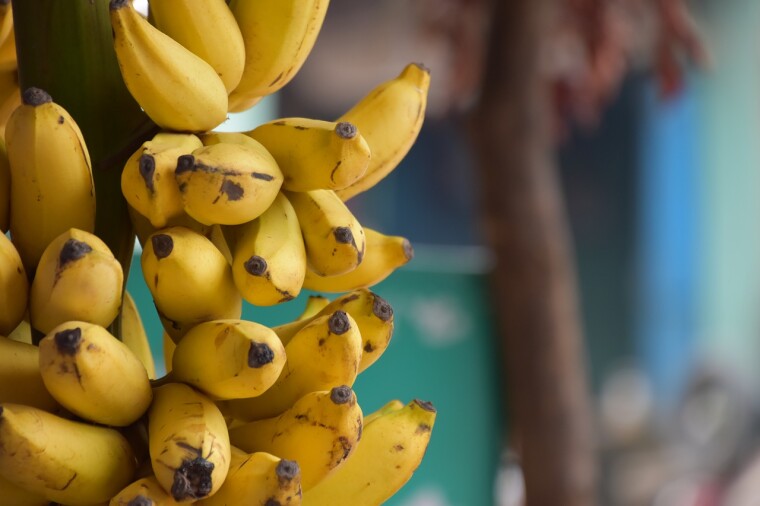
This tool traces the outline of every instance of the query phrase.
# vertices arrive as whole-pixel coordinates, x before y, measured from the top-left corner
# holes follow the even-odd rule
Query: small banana
[[[314,294],[308,296],[304,309],[295,321],[306,320],[314,316],[327,306],[331,302],[327,297],[320,295],[312,295]]]
[[[388,236],[364,226],[366,245],[363,261],[356,269],[344,274],[333,276],[320,276],[308,268],[304,282],[304,287],[315,291],[332,293],[349,291],[373,286],[386,278],[398,268],[412,260],[414,253],[411,244],[406,238],[398,236]]]
[[[154,475],[139,478],[128,485],[117,494],[109,501],[108,506],[178,506],[182,504],[174,500],[172,496],[161,487]]]
[[[148,337],[136,304],[129,292],[125,290],[123,300],[121,315],[121,332],[120,336],[125,345],[131,350],[144,366],[150,379],[156,379],[156,373],[155,364]]]
[[[27,308],[29,284],[22,260],[16,248],[4,233],[0,233],[0,309],[0,335],[7,336],[23,321]]]
[[[301,472],[301,484],[304,492],[311,488],[345,461],[352,453],[361,435],[362,429],[362,414],[354,392],[347,386],[339,386],[327,391],[312,392],[303,396],[287,411],[276,417],[247,423],[230,429],[229,433],[232,444],[248,452],[268,452],[283,458],[298,462]]]
[[[157,481],[177,502],[190,502],[213,495],[221,486],[228,472],[231,457],[229,436],[223,416],[212,401],[189,386],[179,383],[169,383],[154,388],[154,400],[148,413],[148,431],[150,458]]]
[[[29,343],[15,341],[9,338],[0,336],[0,403],[16,403],[35,407],[50,412],[58,411],[59,405],[46,389],[40,372],[39,361],[39,348]]]
[[[8,158],[3,137],[0,137],[0,233],[3,234],[8,231],[9,224],[10,204],[11,189],[10,186],[10,170]]]
[[[136,458],[126,439],[117,430],[65,419],[36,408],[4,402],[0,407],[0,475],[23,488],[43,495],[48,500],[72,506],[88,506],[105,503],[132,480],[136,469]]]
[[[406,155],[415,141],[421,129],[424,119],[430,80],[429,70],[422,65],[413,63],[406,66],[399,76],[376,87],[336,121],[346,121],[355,124],[369,145],[372,155],[369,165],[363,176],[345,189],[336,190],[339,197],[345,201],[375,185],[392,171]]]
[[[181,132],[190,132],[211,130],[226,120],[227,110],[227,93],[224,83],[211,65],[153,26],[135,10],[130,0],[110,0],[110,14],[114,37],[114,48],[123,79],[129,91],[151,120],[164,129]]]
[[[306,192],[284,192],[295,210],[303,235],[309,268],[323,276],[332,276],[349,272],[354,269],[362,262],[365,249],[365,235],[361,225],[351,212],[332,190],[314,190]]]
[[[431,403],[415,400],[400,409],[384,408],[385,412],[379,414],[369,422],[365,422],[361,440],[350,459],[319,483],[304,494],[304,504],[319,506],[379,506],[399,490],[410,478],[419,465],[427,449],[437,412]]]
[[[302,118],[285,118],[263,124],[248,132],[249,136],[261,143],[272,155],[277,162],[284,176],[283,188],[292,191],[304,191],[320,189],[336,190],[349,186],[364,174],[370,161],[370,149],[360,132],[354,125],[348,122],[332,122]]]
[[[43,496],[38,494],[33,491],[29,491],[22,488],[16,484],[0,476],[0,496],[5,504],[16,506],[50,506],[50,501]]]
[[[105,243],[94,234],[79,229],[69,229],[54,239],[44,251],[31,286],[29,307],[32,327],[45,334],[61,323],[72,320],[80,320],[105,327],[111,324],[118,314],[121,306],[123,285],[123,272],[121,266]]]

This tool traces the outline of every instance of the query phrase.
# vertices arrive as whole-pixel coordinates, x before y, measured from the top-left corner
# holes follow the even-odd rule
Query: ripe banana
[[[39,348],[29,343],[20,342],[0,336],[0,403],[15,403],[31,406],[51,412],[59,410],[59,405],[47,390],[40,374],[39,359]]]
[[[328,0],[279,0],[275,2],[268,0],[232,0],[230,7],[240,28],[245,45],[245,67],[239,84],[229,95],[229,111],[234,112],[243,111],[264,96],[271,94],[283,87],[295,76],[313,47],[322,25],[328,6]]]
[[[316,315],[330,303],[329,299],[327,297],[320,295],[308,295],[304,309],[295,321],[306,320]]]
[[[172,367],[172,359],[174,351],[176,348],[176,344],[165,330],[162,334],[163,354],[164,362],[164,366],[167,374],[171,373]]]
[[[15,506],[49,506],[51,502],[44,497],[32,491],[28,491],[20,487],[14,483],[0,476],[0,496],[3,500],[3,504]]]
[[[108,506],[179,506],[181,503],[175,501],[170,494],[165,491],[158,482],[154,475],[150,475],[136,480],[129,484],[109,501]]]
[[[21,257],[15,247],[5,234],[0,232],[0,309],[0,335],[7,336],[23,321],[27,308],[29,285]]]
[[[336,190],[349,186],[364,174],[370,161],[370,148],[357,128],[349,122],[332,122],[302,118],[285,118],[266,123],[246,133],[251,137],[261,143],[272,155],[277,162],[284,176],[283,188],[292,191],[304,191],[320,189]]]
[[[156,379],[156,374],[155,363],[150,346],[150,342],[135,302],[129,292],[125,290],[124,295],[121,313],[121,332],[120,337],[124,344],[130,349],[143,365],[147,372],[149,379]]]
[[[352,453],[361,435],[362,429],[362,414],[354,393],[349,386],[338,386],[329,391],[312,392],[302,397],[287,411],[276,417],[247,423],[231,429],[229,433],[232,444],[248,452],[264,451],[297,462],[301,470],[301,484],[304,492],[311,488],[345,461]]]
[[[431,403],[415,400],[402,408],[395,410],[385,407],[385,411],[364,424],[362,438],[351,458],[304,495],[304,504],[319,506],[380,506],[408,481],[421,462],[429,442],[437,412]]]
[[[72,320],[80,320],[105,327],[111,324],[118,314],[121,306],[123,285],[123,272],[121,266],[105,243],[94,234],[76,229],[69,229],[54,239],[43,252],[36,274],[31,286],[29,307],[32,327],[43,333],[47,333],[61,323]]]
[[[11,115],[22,103],[21,94],[17,79],[17,71],[7,73],[11,74],[14,81],[8,89],[4,93],[0,94],[0,139],[5,139],[6,126]]]
[[[213,131],[198,135],[204,146],[209,146],[221,143],[242,144],[250,147],[255,150],[262,150],[262,144],[244,133],[238,132],[223,132]]]
[[[363,421],[363,427],[365,427],[373,421],[383,415],[400,410],[404,407],[404,403],[397,399],[393,399],[381,407],[377,410],[371,413],[364,416]]]
[[[0,233],[3,234],[8,231],[9,224],[10,202],[11,191],[10,184],[10,170],[8,158],[3,137],[0,137]]]
[[[257,218],[269,207],[276,197],[282,184],[283,176],[276,162],[262,145],[255,149],[252,144],[242,144],[221,142],[194,150],[192,154],[180,156],[177,161],[175,176],[187,214],[199,222],[205,224],[238,225]]]
[[[84,419],[109,426],[128,426],[145,413],[152,399],[152,391],[147,373],[143,365],[125,344],[114,337],[103,327],[83,322],[71,321],[57,326],[39,342],[39,370],[45,385],[52,396],[65,408]]]
[[[32,331],[31,326],[29,322],[28,310],[25,314],[24,318],[14,330],[8,334],[8,338],[20,342],[27,343],[31,344],[33,342],[32,335]]]
[[[361,356],[361,338],[358,327],[353,319],[346,313],[339,310],[330,315],[316,318],[295,335],[285,348],[284,353],[287,359],[283,372],[270,388],[257,397],[233,400],[219,404],[225,416],[248,421],[274,417],[284,412],[300,398],[309,392],[329,389],[337,385],[353,385],[358,372],[358,366]]]
[[[212,401],[189,386],[179,383],[171,383],[154,388],[154,400],[148,413],[148,432],[151,463],[157,480],[165,490],[169,492],[175,501],[182,502],[194,501],[214,494],[224,482],[230,463],[230,441],[223,416]]]
[[[236,399],[259,396],[273,385],[282,371],[286,358],[284,347],[275,333],[269,328],[255,322],[240,320],[217,320],[199,324],[191,329],[177,345],[173,353],[170,378],[175,381],[179,381],[192,385],[213,398],[220,399]]]
[[[70,115],[45,92],[37,88],[28,88],[23,95],[23,104],[14,111],[8,121],[5,138],[11,173],[11,194],[10,229],[11,237],[19,252],[29,275],[33,275],[43,251],[52,240],[70,228],[76,228],[90,232],[94,230],[95,216],[95,192],[89,155],[80,130]]]
[[[25,489],[42,495],[48,500],[72,506],[91,506],[95,504],[105,503],[131,481],[136,469],[135,456],[126,439],[114,429],[68,420],[32,407],[4,402],[0,407],[0,475]]]
[[[363,261],[356,269],[344,274],[333,276],[320,276],[311,269],[307,269],[303,287],[320,292],[345,292],[361,288],[371,287],[383,280],[398,268],[408,263],[414,256],[413,248],[406,238],[398,236],[388,236],[364,226],[366,245]]]
[[[245,48],[243,38],[236,21],[225,0],[207,0],[200,2],[193,0],[150,0],[150,14],[156,27],[209,64],[220,77],[228,94],[236,87],[242,77],[245,61]]]
[[[279,193],[268,209],[259,217],[247,223],[226,229],[225,233],[232,250],[232,270],[234,282],[245,300],[254,305],[261,306],[270,306],[291,300],[299,295],[306,271],[306,252],[298,220],[292,205],[283,194]]]
[[[111,22],[114,34],[114,48],[123,79],[129,91],[148,116],[159,126],[167,130],[192,132],[211,130],[226,120],[227,111],[227,93],[224,83],[212,66],[153,26],[135,10],[130,0],[111,0],[110,5]]]
[[[345,201],[373,186],[386,176],[397,166],[413,145],[421,129],[424,118],[430,81],[429,70],[422,65],[413,63],[406,66],[399,76],[376,87],[336,121],[347,121],[355,124],[369,145],[372,155],[368,168],[362,177],[346,188],[336,191],[339,197]]]
[[[306,192],[284,192],[295,210],[303,235],[309,268],[323,276],[332,276],[346,273],[354,269],[362,262],[365,249],[365,235],[362,227],[350,211],[332,190],[314,190]]]

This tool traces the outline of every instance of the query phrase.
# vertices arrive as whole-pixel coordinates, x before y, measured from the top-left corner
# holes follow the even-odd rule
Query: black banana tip
[[[342,335],[352,328],[347,315],[344,311],[338,310],[333,313],[330,317],[328,321],[328,327],[331,333],[338,335]]]
[[[155,192],[154,182],[155,168],[156,168],[155,159],[152,155],[145,153],[141,155],[139,162],[139,172],[150,192]]]
[[[385,322],[390,321],[393,317],[393,311],[392,307],[386,300],[375,294],[374,293],[373,308],[373,314],[381,320]]]
[[[245,271],[249,274],[255,276],[263,276],[266,272],[268,267],[267,263],[265,259],[256,255],[252,255],[249,259],[245,261],[244,266]]]
[[[35,87],[30,87],[23,91],[22,96],[22,100],[23,104],[35,107],[39,106],[44,104],[53,102],[51,95],[45,91],[39,88]]]
[[[274,361],[275,356],[274,352],[268,344],[264,343],[260,343],[252,342],[248,354],[248,366],[252,368],[260,368]]]
[[[59,353],[63,355],[75,355],[79,350],[82,338],[82,333],[81,328],[77,327],[72,329],[67,329],[57,332],[54,336],[54,341]]]
[[[125,7],[129,6],[130,2],[130,0],[111,0],[109,4],[110,11],[111,10],[116,10]]]
[[[414,257],[414,250],[409,240],[408,239],[404,239],[402,243],[402,249],[407,262],[412,260]]]
[[[353,124],[349,122],[339,122],[336,126],[335,131],[337,135],[341,138],[346,139],[351,139],[356,136],[358,131],[357,127]]]
[[[345,244],[350,244],[354,242],[353,233],[349,227],[336,227],[333,232],[335,238],[338,243]]]
[[[173,249],[173,241],[172,237],[166,234],[156,234],[151,237],[151,242],[155,256],[158,260],[168,257],[172,253]]]
[[[64,244],[59,254],[59,262],[58,267],[63,268],[68,264],[82,258],[92,251],[92,248],[86,243],[72,238],[67,240]]]
[[[333,403],[338,404],[344,404],[350,401],[352,397],[353,391],[349,386],[343,385],[344,386],[334,387],[330,393],[330,397]]]
[[[211,475],[214,469],[214,464],[201,457],[198,457],[192,460],[185,460],[179,468],[175,471],[173,483],[171,489],[171,494],[176,501],[181,502],[191,499],[200,499],[207,496],[211,492],[212,486],[212,482]]]
[[[127,503],[127,506],[154,506],[154,502],[150,499],[142,495],[138,495],[132,499]]]
[[[432,402],[428,401],[423,401],[419,399],[414,399],[412,402],[422,409],[429,412],[436,413],[437,411]]]
[[[278,464],[275,470],[278,478],[289,481],[297,477],[300,473],[300,469],[296,461],[290,460],[282,459]]]
[[[193,155],[183,155],[177,158],[177,165],[175,170],[175,174],[181,174],[185,172],[193,170],[195,163],[195,159]]]
[[[424,64],[419,62],[416,62],[412,64],[414,65],[424,72],[428,74],[430,74],[430,68],[425,65]]]

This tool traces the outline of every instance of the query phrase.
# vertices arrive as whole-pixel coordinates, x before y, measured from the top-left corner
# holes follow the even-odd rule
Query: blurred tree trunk
[[[494,0],[492,4],[490,40],[480,99],[470,118],[472,140],[481,170],[486,230],[497,261],[492,283],[495,314],[499,315],[507,399],[516,430],[515,439],[525,475],[527,506],[587,506],[595,504],[596,476],[591,406],[587,389],[582,331],[577,300],[577,286],[570,234],[554,156],[554,140],[551,129],[551,104],[546,76],[542,74],[542,58],[551,27],[551,16],[558,0]]]

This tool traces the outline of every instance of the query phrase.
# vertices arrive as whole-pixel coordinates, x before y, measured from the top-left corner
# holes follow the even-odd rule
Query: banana
[[[261,143],[272,155],[277,162],[284,176],[283,188],[292,191],[304,191],[320,189],[336,190],[349,186],[364,174],[370,161],[370,150],[368,144],[355,126],[348,122],[332,122],[302,118],[286,118],[268,122],[246,133],[251,137]]]
[[[406,66],[399,76],[376,87],[336,121],[346,121],[354,124],[363,135],[370,148],[372,155],[368,168],[362,177],[346,188],[335,191],[339,197],[345,201],[375,185],[395,168],[408,152],[415,141],[421,129],[424,118],[430,81],[429,70],[422,65],[413,63]]]
[[[0,309],[0,335],[8,335],[23,321],[26,312],[29,289],[29,284],[22,260],[17,250],[5,234],[0,233]]]
[[[0,45],[4,44],[8,39],[10,37],[14,36],[13,26],[14,28],[12,6],[9,0],[3,0],[0,4]]]
[[[9,224],[10,204],[11,189],[10,188],[10,170],[7,153],[4,140],[0,137],[0,233],[3,234],[8,231]]]
[[[306,271],[306,253],[300,227],[293,207],[283,194],[279,193],[269,208],[259,217],[247,223],[229,228],[225,232],[232,245],[232,271],[235,284],[245,300],[256,306],[270,306],[291,300],[299,295]]]
[[[171,372],[172,368],[172,359],[174,351],[177,348],[175,343],[165,330],[162,334],[163,350],[164,364],[167,375]]]
[[[312,391],[327,390],[337,385],[353,385],[358,372],[358,367],[361,356],[361,337],[355,321],[344,312],[339,310],[328,316],[318,317],[296,334],[285,348],[284,353],[287,359],[283,372],[270,388],[257,397],[234,400],[219,404],[225,416],[248,421],[274,417],[284,412],[304,395]]]
[[[23,104],[14,111],[8,121],[5,138],[11,173],[11,196],[10,227],[11,237],[21,256],[28,274],[32,276],[44,250],[52,240],[70,228],[76,228],[90,232],[94,230],[95,216],[95,192],[89,154],[80,130],[70,115],[45,92],[37,88],[28,88],[23,95]]]
[[[282,88],[294,77],[305,61],[315,42],[320,30],[329,4],[328,0],[279,0],[275,2],[267,0],[232,0],[230,7],[240,28],[245,46],[245,64],[243,74],[239,84],[229,95],[229,112],[241,112],[263,97],[269,95]]]
[[[354,392],[347,386],[340,386],[327,391],[312,392],[302,397],[287,411],[276,417],[247,423],[231,429],[229,433],[232,444],[248,452],[264,451],[297,462],[301,470],[301,485],[304,492],[311,488],[345,461],[352,453],[361,435],[362,429],[362,414]]]
[[[364,425],[362,438],[351,458],[323,480],[304,494],[303,504],[318,506],[377,506],[382,504],[403,486],[410,478],[419,465],[427,449],[437,412],[431,403],[415,400],[400,409],[388,409]]]
[[[39,342],[39,368],[44,384],[52,396],[66,409],[83,418],[100,424],[124,427],[134,422],[148,410],[152,397],[150,382],[144,366],[125,344],[114,337],[103,327],[84,322],[70,321],[57,326]]]
[[[11,88],[7,90],[4,94],[0,95],[0,139],[6,139],[6,127],[9,119],[13,112],[22,104],[21,93],[17,80],[17,72],[10,72],[16,81]]]
[[[80,320],[105,327],[111,324],[118,314],[122,303],[123,273],[121,266],[105,243],[94,234],[76,229],[69,229],[54,239],[43,252],[36,274],[31,286],[29,307],[32,327],[43,333],[47,333],[61,323],[72,320]]]
[[[297,506],[301,504],[300,470],[297,462],[280,458],[265,452],[258,452],[250,454],[232,446],[230,471],[222,486],[214,496],[197,502],[196,506],[231,506],[236,505],[259,506]]]
[[[40,372],[39,361],[39,348],[29,343],[20,342],[0,336],[0,403],[16,403],[35,407],[46,411],[53,412],[58,410],[59,405],[46,389]]]
[[[149,448],[152,467],[158,482],[177,502],[189,502],[211,496],[220,488],[228,472],[231,457],[229,436],[223,416],[212,401],[189,386],[179,383],[171,383],[154,388],[154,400],[148,413]]]
[[[180,156],[177,161],[175,176],[187,214],[199,222],[205,224],[238,225],[257,218],[269,207],[276,197],[282,184],[283,176],[276,162],[263,146],[254,148],[252,144],[220,143],[195,149],[192,154]]]
[[[262,150],[262,144],[244,133],[240,132],[223,132],[213,131],[198,135],[204,146],[209,146],[221,143],[241,144],[250,147],[255,150]]]
[[[150,0],[150,12],[154,25],[163,32],[209,64],[220,77],[228,94],[238,85],[242,76],[245,63],[245,47],[242,35],[236,21],[225,0],[207,0],[200,2],[193,0]]]
[[[225,85],[213,67],[177,42],[154,27],[134,9],[130,0],[110,0],[110,14],[114,37],[114,48],[123,79],[129,91],[151,120],[164,129],[181,132],[190,132],[211,130],[226,120],[228,100]]]
[[[321,295],[308,295],[304,309],[295,321],[301,321],[306,320],[316,315],[330,303],[329,299]]]
[[[199,324],[191,329],[177,345],[173,353],[171,375],[172,380],[187,383],[216,399],[235,399],[259,396],[273,385],[282,371],[286,358],[284,347],[275,333],[269,328],[255,322],[240,320],[217,320]]]
[[[171,220],[180,218],[184,213],[182,200],[174,175],[178,157],[189,153],[202,146],[200,139],[192,134],[162,132],[155,135],[150,141],[146,141],[127,161],[121,174],[121,186],[122,192],[129,205],[142,216],[146,217],[154,228],[164,228]]]
[[[28,310],[25,314],[24,318],[19,324],[12,332],[8,334],[8,338],[9,338],[18,342],[28,343],[30,344],[33,342],[32,337],[32,331],[31,326],[29,322]]]
[[[32,491],[28,491],[20,487],[14,483],[0,476],[0,496],[5,504],[15,506],[50,506],[50,501],[38,494]]]
[[[137,307],[135,302],[129,292],[125,290],[124,295],[121,313],[121,332],[120,336],[125,345],[133,352],[143,365],[150,379],[156,379],[156,373],[155,364],[148,337]]]
[[[305,243],[308,266],[314,271],[324,276],[332,276],[349,272],[357,267],[362,261],[365,248],[365,235],[362,227],[350,211],[332,190],[314,190],[306,192],[284,192],[295,209]]]
[[[12,26],[7,37],[0,45],[0,72],[16,71],[18,67],[14,26]]]
[[[363,416],[363,427],[366,427],[370,423],[381,416],[385,415],[385,414],[397,411],[404,407],[404,403],[397,399],[393,399],[382,406],[377,410],[369,414]]]
[[[201,322],[219,319],[239,319],[242,311],[242,299],[234,284],[230,265],[212,242],[202,235],[184,227],[172,227],[153,234],[145,243],[141,258],[143,276],[152,295],[164,328],[176,342],[189,328]]]
[[[140,478],[128,485],[110,500],[108,506],[179,506],[181,503],[175,501],[160,485],[154,475]]]
[[[71,506],[91,506],[95,504],[105,503],[132,480],[136,469],[136,460],[133,452],[124,436],[114,429],[68,420],[32,407],[4,402],[0,407],[0,473],[4,478],[25,489],[43,495],[46,499]]]

